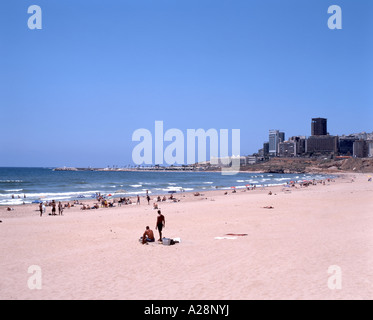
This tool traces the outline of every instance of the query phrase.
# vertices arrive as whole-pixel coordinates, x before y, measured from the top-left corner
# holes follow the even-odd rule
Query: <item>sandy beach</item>
[[[368,182],[367,174],[346,174],[332,182],[304,188],[291,188],[275,187],[224,194],[222,190],[205,192],[196,198],[193,193],[177,194],[178,203],[164,202],[159,204],[166,219],[165,237],[181,239],[181,243],[170,246],[154,243],[142,245],[138,240],[147,225],[158,235],[155,229],[157,213],[142,196],[141,204],[84,211],[79,206],[64,210],[64,216],[48,216],[52,209],[47,207],[47,214],[40,218],[37,205],[16,206],[14,211],[7,212],[5,207],[0,207],[0,257],[0,299],[245,299],[371,299],[373,295],[373,182]],[[333,274],[328,273],[329,266],[339,266],[342,288],[333,290],[327,282]],[[29,288],[29,280],[34,274],[28,272],[30,266],[39,266],[41,274],[41,289]],[[226,234],[248,234],[244,237]],[[273,209],[263,208],[271,205]]]

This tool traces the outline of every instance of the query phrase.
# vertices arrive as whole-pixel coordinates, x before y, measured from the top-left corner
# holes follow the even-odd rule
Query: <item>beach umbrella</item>
[[[35,200],[31,202],[34,203],[38,203],[39,204],[43,202],[40,200]]]
[[[110,197],[113,195],[111,194],[106,195],[109,197]]]

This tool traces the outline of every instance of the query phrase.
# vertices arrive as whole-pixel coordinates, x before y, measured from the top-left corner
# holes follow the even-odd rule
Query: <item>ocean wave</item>
[[[23,189],[7,189],[9,190],[5,190],[3,191],[10,192],[16,192],[23,191]]]
[[[172,191],[180,191],[184,188],[180,186],[172,186],[174,187],[163,188],[162,191],[167,191],[165,192]]]
[[[278,181],[289,181],[293,179],[294,178],[276,178],[273,180]]]
[[[26,193],[26,199],[28,199],[34,200],[37,199],[49,200],[64,199],[76,198],[80,196],[92,196],[101,191],[93,190],[92,191],[76,192],[63,192],[57,193],[59,192],[53,193],[44,192],[38,193]],[[18,199],[9,199],[11,195],[7,194],[6,195],[2,194],[1,193],[0,198],[0,199],[15,200],[20,200]],[[22,201],[25,200],[24,198],[21,198]]]
[[[140,184],[135,184],[133,185],[129,185],[130,187],[137,188],[142,187],[142,185]]]
[[[0,205],[6,205],[10,206],[15,205],[22,205],[23,203],[23,202],[27,203],[31,203],[31,201],[24,201],[25,200],[23,199],[8,199],[6,200],[0,200]]]
[[[147,193],[144,191],[136,191],[138,192],[132,191],[134,192],[127,192],[126,195],[142,195]]]
[[[0,180],[0,183],[21,183],[25,181],[22,180]]]

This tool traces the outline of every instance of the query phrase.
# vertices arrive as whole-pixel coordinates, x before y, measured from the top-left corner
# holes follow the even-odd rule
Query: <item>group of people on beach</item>
[[[158,241],[162,241],[162,231],[165,227],[165,217],[162,215],[161,210],[158,210],[157,212],[158,214],[156,223],[155,230],[158,230],[159,234],[159,238]],[[146,229],[143,235],[140,239],[140,240],[142,243],[143,244],[147,244],[150,242],[155,242],[154,232],[151,230],[149,226],[146,226]]]
[[[58,206],[54,199],[50,204],[52,206],[52,210],[51,215],[57,215],[56,210],[58,207],[58,215],[63,215],[64,206],[62,205],[61,201],[58,202]],[[39,205],[40,217],[42,217],[43,213],[47,212],[46,211],[46,208],[43,202],[42,201]]]

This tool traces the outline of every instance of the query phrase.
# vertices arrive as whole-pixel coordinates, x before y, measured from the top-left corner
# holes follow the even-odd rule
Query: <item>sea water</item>
[[[51,168],[0,168],[0,205],[15,205],[31,203],[35,200],[50,201],[70,201],[78,199],[90,199],[95,198],[96,194],[110,195],[115,198],[132,196],[150,194],[166,194],[172,192],[181,192],[196,191],[200,192],[219,189],[228,190],[232,188],[245,188],[250,185],[265,186],[283,185],[291,181],[297,181],[317,179],[326,179],[326,175],[258,173],[240,172],[235,175],[223,175],[219,172],[187,172],[179,171],[175,172],[113,171],[55,171]]]

